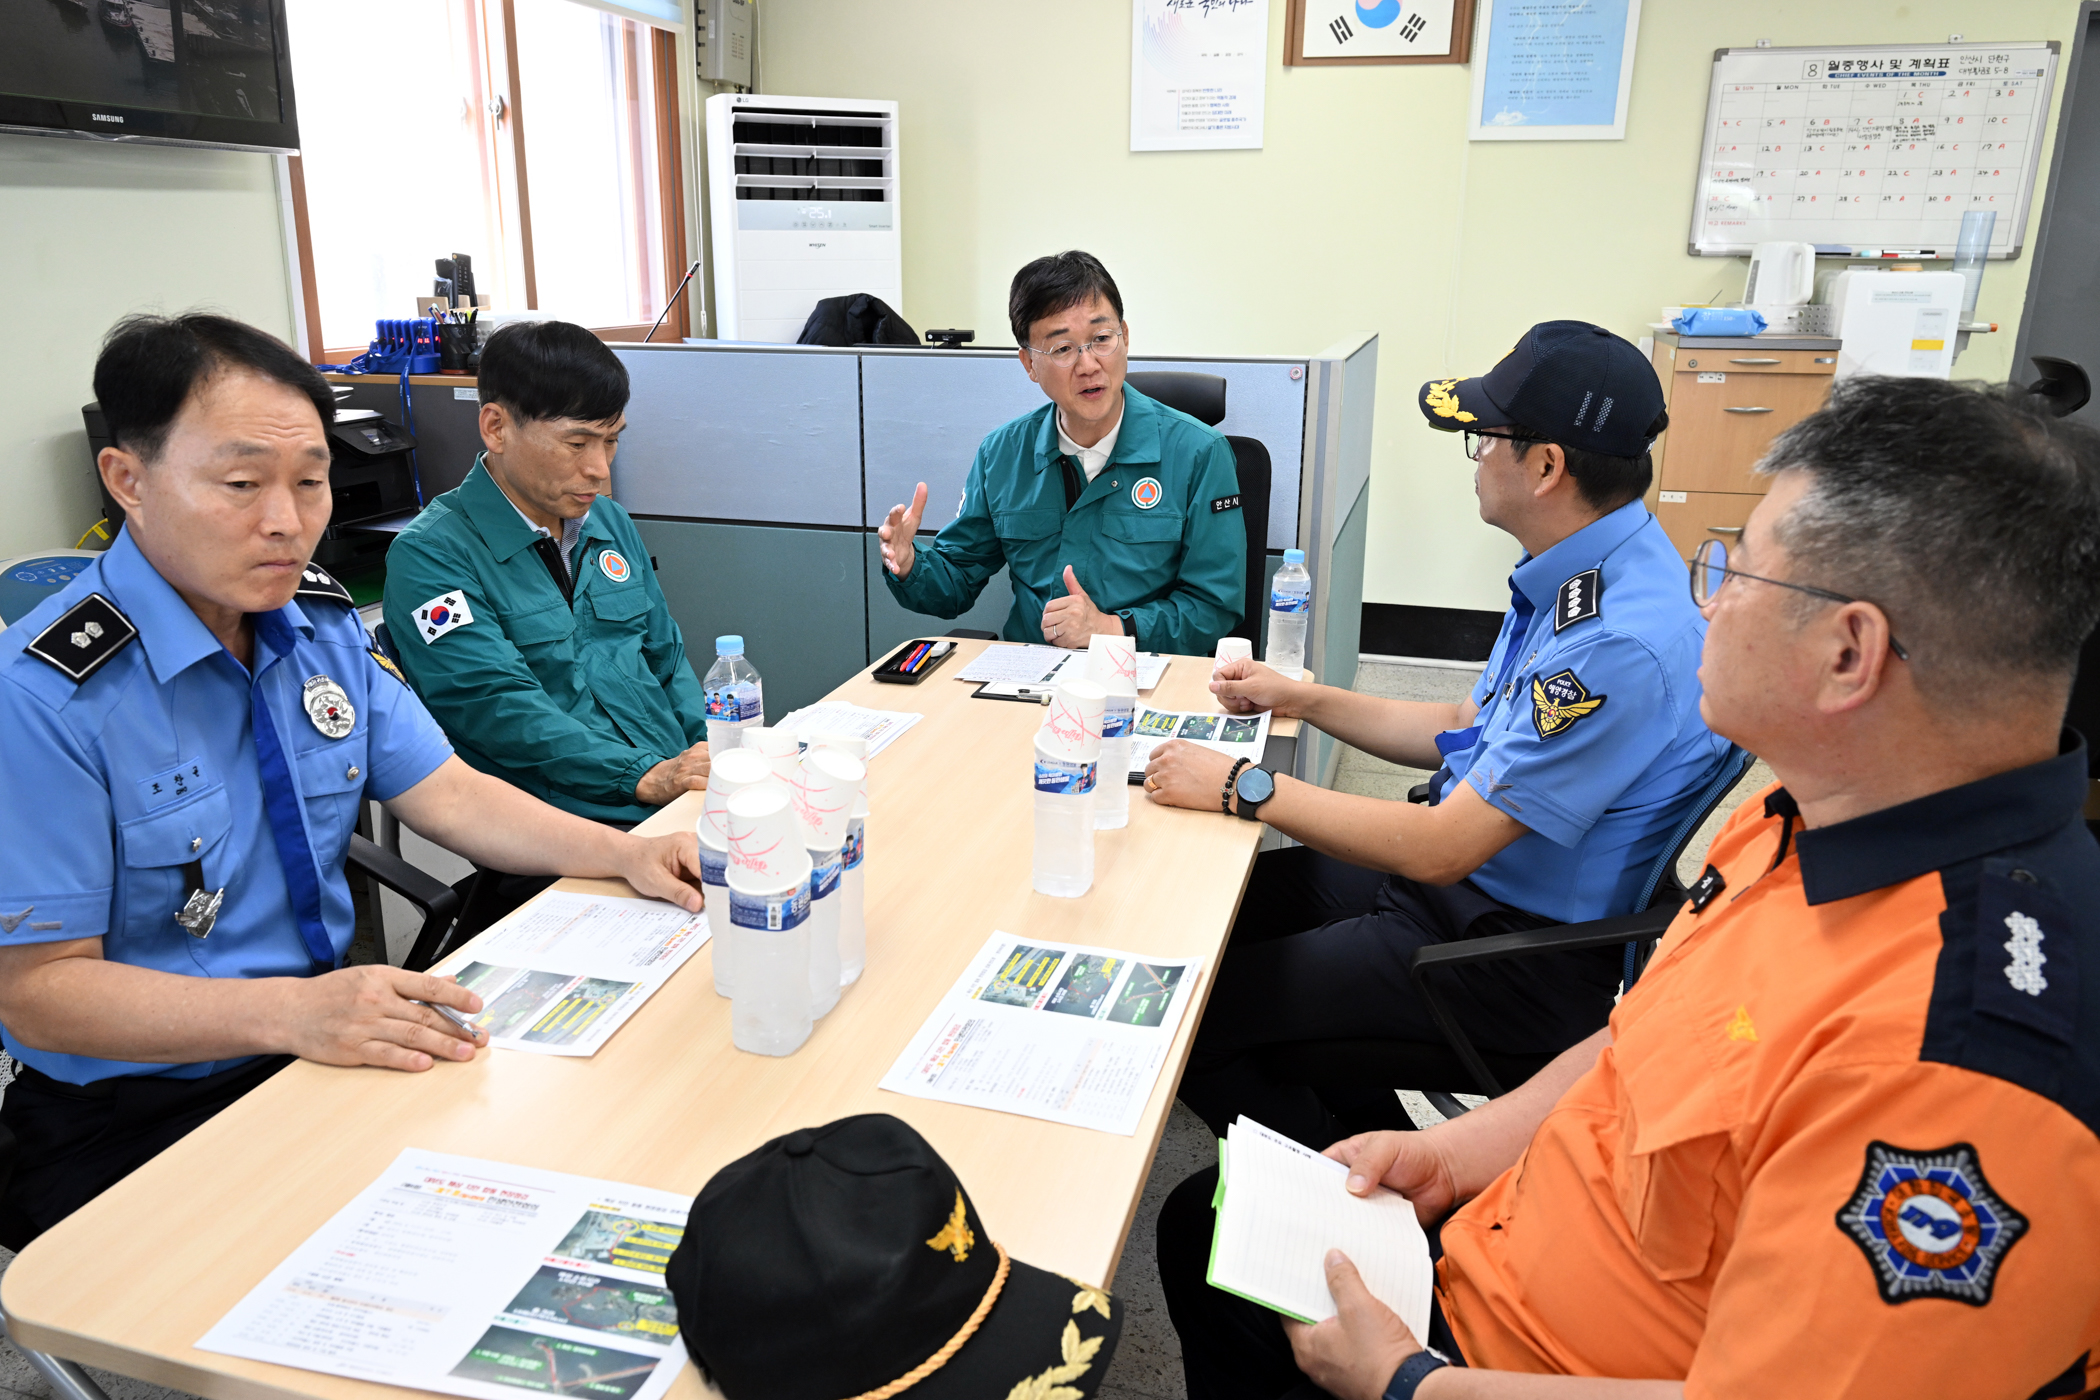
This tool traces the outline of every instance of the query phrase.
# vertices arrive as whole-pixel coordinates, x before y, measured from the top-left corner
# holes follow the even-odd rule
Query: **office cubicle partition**
[[[1012,599],[1002,573],[969,612],[951,621],[911,614],[896,604],[882,580],[877,525],[924,480],[930,493],[923,528],[929,535],[953,517],[977,444],[987,432],[1044,402],[1011,352],[811,347],[692,342],[679,345],[614,344],[634,383],[614,479],[614,496],[638,518],[666,593],[703,672],[714,635],[738,631],[767,682],[769,713],[804,705],[908,638],[963,626],[999,631]],[[1224,432],[1261,439],[1274,461],[1268,548],[1272,573],[1285,547],[1306,547],[1317,590],[1308,653],[1323,680],[1353,681],[1360,611],[1376,337],[1361,334],[1314,357],[1145,357],[1130,367],[1211,372],[1229,380]],[[1331,776],[1339,750],[1322,738],[1300,746],[1299,775],[1319,782]]]

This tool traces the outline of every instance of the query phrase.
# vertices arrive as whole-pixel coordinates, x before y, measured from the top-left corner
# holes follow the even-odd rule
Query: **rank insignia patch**
[[[354,607],[355,603],[353,597],[345,587],[324,569],[310,562],[302,571],[300,584],[295,593],[295,597],[310,599],[326,599]]]
[[[128,618],[100,593],[92,593],[75,605],[26,646],[25,650],[58,670],[77,684],[85,681],[139,634]]]
[[[1602,695],[1591,696],[1571,670],[1564,670],[1546,678],[1534,678],[1531,686],[1536,727],[1541,738],[1550,737],[1569,729],[1580,720],[1596,712],[1609,697]]]
[[[1854,1195],[1836,1215],[1836,1224],[1859,1245],[1873,1270],[1882,1299],[1892,1305],[1916,1298],[1944,1297],[1981,1307],[1989,1302],[1996,1273],[2010,1247],[2029,1229],[2029,1222],[1991,1189],[1983,1174],[1975,1147],[1965,1143],[1928,1151],[1908,1150],[1877,1141],[1867,1147],[1864,1171]]]
[[[1601,569],[1593,568],[1572,576],[1561,587],[1557,596],[1553,628],[1557,633],[1576,622],[1601,617]]]

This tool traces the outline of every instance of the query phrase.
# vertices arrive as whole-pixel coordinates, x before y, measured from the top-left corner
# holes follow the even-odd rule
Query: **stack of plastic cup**
[[[1058,897],[1079,897],[1091,888],[1094,865],[1093,804],[1100,762],[1102,720],[1107,697],[1101,686],[1082,679],[1059,683],[1034,742],[1035,817],[1032,886],[1036,891]]]
[[[732,1009],[732,1039],[738,1049],[777,1057],[791,1054],[809,1038],[813,1023],[809,990],[809,916],[811,864],[787,789],[769,782],[749,786],[730,797],[727,804],[728,880],[731,925],[736,929],[735,990]]]
[[[728,862],[727,805],[729,798],[745,787],[777,781],[765,757],[750,749],[729,749],[713,757],[703,810],[697,828],[704,887],[720,891],[724,902],[715,906],[718,914],[727,907],[726,871]],[[735,943],[732,924],[711,919],[713,949],[712,962],[716,994],[733,998]]]
[[[851,811],[866,767],[849,755],[813,746],[802,758],[791,796],[812,865],[809,982],[812,1016],[821,1019],[837,1004],[842,984],[840,951],[842,851]]]
[[[1213,669],[1214,676],[1227,662],[1236,659],[1252,659],[1252,643],[1245,638],[1233,637],[1224,637],[1219,640],[1216,647]]]
[[[865,966],[866,934],[865,905],[865,829],[868,810],[866,771],[866,740],[855,736],[819,735],[813,741],[814,746],[847,754],[863,764],[863,773],[848,822],[842,854],[843,870],[840,891],[840,985],[850,985],[861,977]]]
[[[1101,730],[1102,738],[1100,769],[1094,800],[1093,824],[1096,830],[1121,829],[1129,822],[1128,770],[1137,696],[1137,661],[1134,639],[1126,635],[1096,635],[1090,639],[1088,679],[1103,689],[1106,694]]]

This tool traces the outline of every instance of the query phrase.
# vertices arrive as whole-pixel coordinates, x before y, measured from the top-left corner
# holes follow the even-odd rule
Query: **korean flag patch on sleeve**
[[[417,609],[416,616],[419,633],[426,644],[431,643],[452,631],[471,624],[473,619],[466,597],[461,591],[449,592],[431,600]]]

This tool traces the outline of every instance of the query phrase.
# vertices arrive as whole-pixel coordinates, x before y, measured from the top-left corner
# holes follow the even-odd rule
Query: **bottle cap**
[[[1101,748],[1103,716],[1107,693],[1101,686],[1087,680],[1060,681],[1053,695],[1037,736],[1037,744],[1046,754],[1065,761],[1096,762]]]
[[[726,808],[729,798],[746,787],[774,780],[772,768],[765,756],[751,749],[740,748],[723,751],[712,758],[703,811],[697,825],[698,839],[713,850],[722,851],[727,849],[727,825]]]
[[[737,634],[717,636],[715,646],[719,656],[743,655],[745,647],[744,638]]]
[[[814,747],[802,755],[798,780],[790,785],[793,804],[802,827],[805,845],[813,852],[828,852],[838,849],[845,839],[846,827],[866,771],[861,761],[834,749]]]
[[[1283,556],[1285,565],[1302,565],[1305,561],[1305,552],[1301,549],[1291,548],[1285,550]],[[739,638],[739,649],[742,649]]]
[[[764,895],[789,890],[810,876],[812,866],[786,787],[769,781],[745,788],[730,797],[727,805],[728,885],[741,894]]]
[[[1127,635],[1094,635],[1089,642],[1089,662],[1087,679],[1101,686],[1107,695],[1122,696],[1136,696],[1137,659],[1134,639]]]

